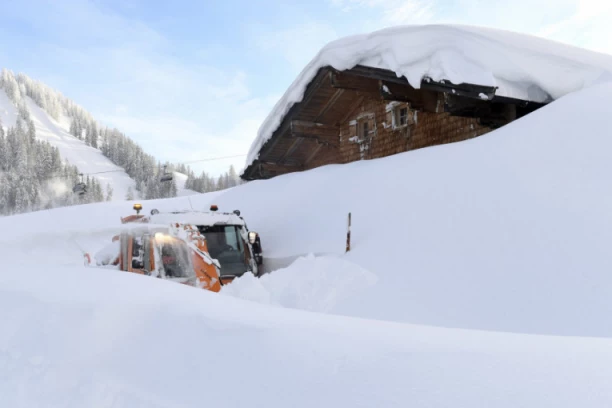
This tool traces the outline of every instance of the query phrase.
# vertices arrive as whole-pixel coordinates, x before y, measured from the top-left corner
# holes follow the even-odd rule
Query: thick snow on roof
[[[359,65],[390,70],[396,73],[398,77],[404,76],[413,87],[419,88],[422,78],[427,76],[437,81],[445,78],[455,84],[464,83],[498,87],[496,95],[541,102],[557,98],[599,82],[612,80],[612,56],[598,53],[532,36],[498,30],[465,26],[445,25],[405,26],[386,29],[368,34],[348,37],[334,41],[325,46],[304,69],[277,103],[260,128],[257,136],[250,149],[245,168],[257,158],[260,149],[278,127],[291,106],[301,101],[307,86],[321,67],[330,66],[339,70],[347,70]]]

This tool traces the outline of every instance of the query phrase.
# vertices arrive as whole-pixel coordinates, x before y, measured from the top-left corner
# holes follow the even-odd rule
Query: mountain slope
[[[98,201],[105,198],[107,185],[113,190],[112,199],[116,201],[125,200],[129,190],[132,196],[155,197],[171,196],[175,193],[173,187],[167,184],[162,186],[158,181],[161,167],[155,158],[149,155],[136,143],[116,129],[110,129],[102,126],[84,109],[55,90],[22,74],[16,74],[4,68],[0,74],[0,118],[5,131],[15,126],[21,110],[21,118],[28,131],[30,118],[38,140],[57,148],[62,159],[77,167],[84,176],[92,178],[102,187],[102,193],[94,194],[85,201]],[[44,189],[50,189],[61,195],[70,190],[75,182],[74,177],[69,177],[54,175],[47,180],[41,175],[37,175],[36,183]],[[39,187],[34,187],[28,198],[32,204],[28,210],[38,209],[39,205],[36,192]],[[184,180],[179,180],[181,187],[176,189],[179,195],[192,195],[193,191],[184,191]],[[32,160],[42,160],[41,157],[32,157],[25,167],[32,166]],[[7,193],[9,197],[15,196],[13,184]],[[49,201],[61,205],[67,205],[65,196],[61,204],[53,199]],[[15,150],[16,142],[11,142],[11,148]],[[95,187],[92,181],[91,190]],[[10,175],[13,179],[18,176]]]
[[[91,175],[99,180],[103,186],[110,184],[113,189],[113,200],[124,200],[129,188],[135,189],[135,182],[127,175],[123,169],[113,163],[102,154],[100,150],[87,145],[82,141],[69,134],[69,119],[64,117],[62,123],[57,122],[32,101],[30,97],[26,97],[26,105],[35,124],[37,138],[47,141],[52,145],[58,147],[62,158],[77,166],[82,173]],[[106,172],[102,174],[95,173]]]

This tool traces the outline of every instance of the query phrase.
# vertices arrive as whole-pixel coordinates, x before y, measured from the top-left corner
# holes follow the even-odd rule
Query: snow
[[[185,188],[185,184],[187,180],[188,176],[182,173],[178,172],[173,172],[174,179],[177,187],[177,196],[189,196],[197,194],[199,194],[198,192],[188,189]]]
[[[312,253],[307,256],[299,258],[288,267],[280,269],[274,271],[273,275],[267,274],[258,279],[251,274],[246,274],[224,287],[220,293],[227,295],[267,304],[325,313],[332,312],[337,304],[351,297],[358,299],[360,295],[366,295],[365,290],[376,283],[377,279],[375,275],[352,263],[337,257],[329,256],[315,257]]]
[[[177,214],[161,212],[158,214],[148,216],[151,223],[160,224],[171,224],[172,222],[187,223],[198,225],[213,225],[218,224],[241,225],[245,223],[243,219],[232,213],[220,212],[212,212],[207,209],[201,209]]]
[[[146,277],[109,270],[50,267],[43,271],[28,263],[18,265],[29,269],[28,280],[17,274],[3,274],[0,283],[0,373],[0,394],[6,407],[44,407],[186,407],[206,405],[218,407],[259,406],[281,407],[394,406],[441,407],[451,403],[457,406],[608,406],[612,401],[609,379],[612,374],[612,342],[607,339],[544,337],[458,330],[362,320],[270,307]],[[202,392],[209,389],[224,392]]]
[[[4,90],[0,88],[0,120],[5,132],[9,127],[15,127],[18,115],[18,110],[10,100]]]
[[[480,407],[603,407],[612,405],[612,326],[608,323],[612,310],[612,259],[608,253],[612,235],[612,196],[609,187],[612,124],[607,120],[612,84],[604,84],[567,95],[528,116],[484,136],[459,143],[437,146],[374,160],[327,166],[250,183],[220,192],[143,203],[144,209],[177,210],[193,207],[204,211],[214,202],[222,212],[240,209],[250,229],[260,232],[266,265],[282,259],[287,265],[257,280],[245,275],[217,294],[140,275],[83,266],[83,252],[96,253],[122,228],[118,217],[131,213],[131,203],[100,203],[0,218],[0,254],[3,260],[0,276],[0,389],[3,405],[14,407],[184,407],[199,406],[338,407],[342,406],[421,407],[475,406]],[[347,213],[352,212],[352,250],[345,254]]]
[[[245,168],[252,164],[264,144],[278,127],[291,106],[301,101],[307,86],[321,67],[330,66],[338,70],[346,70],[358,65],[391,70],[399,77],[404,76],[413,87],[419,88],[422,79],[428,77],[437,81],[448,80],[455,84],[464,83],[498,87],[495,95],[539,102],[548,101],[604,81],[612,81],[612,56],[598,53],[527,35],[492,29],[453,25],[425,25],[421,26],[403,26],[385,29],[368,34],[348,37],[334,41],[325,46],[301,72],[275,106],[261,126],[248,154]]]
[[[93,259],[90,260],[96,265],[108,265],[112,263],[117,257],[120,251],[120,242],[118,239],[117,241],[113,241],[105,246],[99,251],[95,253]]]
[[[67,160],[73,165],[77,166],[79,170],[86,175],[91,174],[99,180],[105,189],[107,183],[113,187],[113,201],[124,200],[130,187],[135,190],[135,183],[125,172],[122,168],[116,165],[103,155],[101,151],[86,144],[69,133],[69,119],[63,118],[57,121],[40,108],[31,98],[25,97],[25,101],[35,125],[37,138],[48,142],[59,149],[62,159]],[[107,172],[102,174],[94,174],[92,173]]]

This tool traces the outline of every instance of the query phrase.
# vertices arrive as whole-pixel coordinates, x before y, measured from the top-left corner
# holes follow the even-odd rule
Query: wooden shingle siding
[[[467,140],[484,134],[492,130],[487,127],[480,125],[479,120],[474,118],[456,117],[444,112],[436,113],[422,112],[410,109],[409,104],[397,104],[396,107],[408,106],[408,114],[410,118],[407,126],[399,127],[393,127],[395,113],[393,109],[388,108],[389,103],[373,97],[364,99],[361,105],[354,109],[348,120],[340,125],[339,146],[340,159],[343,164],[357,160],[379,158],[407,151],[430,146]],[[360,115],[371,114],[375,119],[376,130],[372,137],[363,139],[359,138],[354,124]]]

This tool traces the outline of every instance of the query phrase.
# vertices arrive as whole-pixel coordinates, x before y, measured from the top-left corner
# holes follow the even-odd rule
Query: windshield
[[[185,244],[179,240],[167,237],[160,243],[160,252],[162,263],[167,278],[187,278],[196,276],[191,263],[189,250]]]
[[[208,249],[211,257],[218,260],[221,266],[221,275],[230,275],[241,276],[249,269],[246,262],[244,244],[240,234],[240,226],[230,225],[216,225],[214,226],[197,226],[201,233],[206,237]]]

